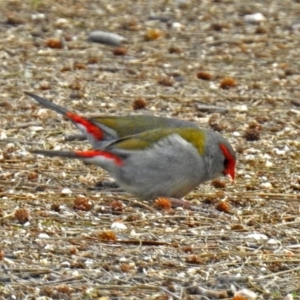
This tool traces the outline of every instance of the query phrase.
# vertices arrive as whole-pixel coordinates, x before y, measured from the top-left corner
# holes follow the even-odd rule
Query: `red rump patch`
[[[98,141],[103,139],[103,131],[88,120],[82,117],[71,112],[68,112],[66,113],[67,117],[68,117],[76,123],[78,123],[85,127],[88,133],[92,135]]]
[[[118,156],[108,152],[99,150],[90,150],[88,151],[75,151],[76,154],[81,157],[86,158],[93,158],[99,156],[101,156],[105,158],[110,159],[114,161],[116,165],[120,166],[123,165],[123,160],[119,157]]]
[[[234,180],[235,176],[235,166],[236,162],[235,157],[232,156],[232,155],[226,146],[227,145],[221,144],[220,143],[220,148],[225,157],[224,166],[225,168],[223,172],[226,175],[230,175],[233,180]]]

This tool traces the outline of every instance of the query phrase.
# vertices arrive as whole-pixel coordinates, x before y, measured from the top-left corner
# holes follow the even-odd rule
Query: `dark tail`
[[[105,165],[104,161],[107,161],[116,164],[114,165],[122,166],[123,164],[123,160],[120,156],[107,151],[105,151],[98,149],[100,150],[94,150],[76,151],[72,152],[68,151],[62,151],[34,150],[30,152],[32,153],[40,154],[51,157],[56,157],[75,158],[80,159],[86,162],[91,163],[98,165],[102,167]]]
[[[52,150],[54,151],[46,150],[32,150],[31,153],[40,154],[45,155],[43,156],[53,157],[57,157],[74,158],[79,158],[78,154],[75,152],[67,151],[63,151],[57,150],[59,151]]]
[[[69,111],[68,110],[62,107],[57,105],[46,99],[29,92],[23,92],[27,95],[33,98],[34,99],[43,106],[47,108],[51,109],[63,115],[67,115],[65,114]]]

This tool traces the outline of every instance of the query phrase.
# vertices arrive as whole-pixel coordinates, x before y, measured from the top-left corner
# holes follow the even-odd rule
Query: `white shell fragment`
[[[113,222],[111,225],[111,229],[116,230],[126,230],[127,228],[127,226],[123,223],[119,222],[115,221],[117,222]]]
[[[62,188],[61,194],[70,194],[73,192],[68,188],[64,188],[63,190]]]
[[[43,239],[49,239],[50,237],[48,234],[44,233],[40,233],[38,236],[38,238]]]
[[[55,21],[55,25],[58,27],[65,28],[70,26],[70,23],[68,19],[64,18],[60,18]]]
[[[274,148],[274,153],[277,155],[281,156],[286,155],[286,151],[287,153],[289,150],[289,149],[286,145],[283,149]]]
[[[239,105],[232,107],[233,112],[234,111],[241,112],[247,112],[248,110],[248,109],[247,105]]]
[[[260,186],[261,188],[270,189],[273,187],[271,183],[269,182],[264,182],[260,184]]]
[[[100,31],[94,31],[89,34],[89,40],[93,42],[102,43],[104,44],[117,46],[121,44],[123,42],[127,39],[117,34],[108,32]]]
[[[45,14],[43,13],[35,13],[37,14],[32,14],[31,17],[32,20],[44,20],[45,18]]]
[[[288,294],[282,299],[285,300],[293,300],[294,299],[292,294]]]
[[[265,21],[266,18],[262,15],[264,14],[259,13],[256,13],[252,14],[248,14],[244,16],[244,21],[250,23],[258,23],[264,21]]]
[[[268,244],[271,245],[280,245],[281,243],[279,240],[271,238],[271,239],[268,240]]]
[[[247,239],[263,240],[267,240],[268,238],[266,235],[258,233],[252,233],[254,234],[250,234],[244,237]]]

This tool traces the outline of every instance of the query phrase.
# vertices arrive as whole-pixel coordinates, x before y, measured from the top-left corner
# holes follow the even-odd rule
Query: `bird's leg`
[[[169,198],[166,198],[171,202],[172,208],[181,207],[187,209],[191,209],[192,206],[190,202],[183,199],[176,198],[172,198],[173,197]]]

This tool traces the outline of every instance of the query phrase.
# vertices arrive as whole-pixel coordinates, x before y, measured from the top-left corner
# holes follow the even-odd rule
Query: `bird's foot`
[[[162,209],[167,209],[181,207],[185,209],[196,210],[201,210],[199,206],[191,204],[190,202],[183,199],[168,197],[160,197],[162,198],[157,198],[155,201],[155,206],[156,206]]]

